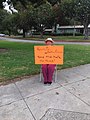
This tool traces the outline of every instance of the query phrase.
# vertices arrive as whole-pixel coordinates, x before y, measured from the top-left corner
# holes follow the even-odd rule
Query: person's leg
[[[44,83],[47,83],[47,64],[43,64],[42,67],[42,71],[44,79]]]
[[[52,79],[55,68],[56,65],[54,64],[49,64],[48,67],[48,83],[52,83]]]

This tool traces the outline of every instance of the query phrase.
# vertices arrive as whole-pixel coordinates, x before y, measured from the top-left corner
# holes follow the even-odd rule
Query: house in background
[[[83,35],[84,33],[84,26],[82,25],[68,26],[61,26],[57,25],[55,30],[55,27],[51,28],[46,28],[43,32],[44,35]],[[26,34],[27,36],[34,35],[39,35],[40,33],[40,32],[33,28],[31,29],[33,30],[29,30]],[[90,24],[88,27],[88,35],[90,35]],[[22,30],[18,30],[18,31],[21,35],[23,32]]]
[[[77,25],[75,26],[58,26],[56,29],[56,33],[62,35],[66,35],[64,34],[69,35],[75,34],[80,35],[82,35],[83,34],[84,26]]]
[[[72,34],[79,35],[83,35],[84,31],[84,26],[82,25],[68,26],[60,26],[58,24],[55,31],[54,27],[51,29],[45,29],[45,33],[50,33],[58,35],[74,35]],[[90,36],[90,24],[88,27],[88,33]]]

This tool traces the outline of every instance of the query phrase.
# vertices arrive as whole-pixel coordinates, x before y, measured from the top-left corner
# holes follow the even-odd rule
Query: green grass
[[[35,65],[34,62],[34,45],[36,45],[37,44],[25,43],[20,43],[4,41],[0,41],[0,48],[4,48],[7,50],[5,51],[0,52],[0,82],[3,82],[12,80],[16,78],[19,78],[23,76],[28,76],[32,75],[37,74],[40,72],[40,65]],[[84,64],[86,64],[90,63],[90,46],[82,45],[64,45],[64,64],[62,65],[58,65],[58,69],[60,69],[76,66]]]

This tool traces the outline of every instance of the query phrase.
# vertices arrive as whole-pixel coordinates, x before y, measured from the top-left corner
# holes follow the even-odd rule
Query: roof
[[[82,25],[74,25],[76,26],[72,25],[74,26],[58,26],[58,28],[84,28],[84,26]],[[90,28],[90,24],[88,27]]]

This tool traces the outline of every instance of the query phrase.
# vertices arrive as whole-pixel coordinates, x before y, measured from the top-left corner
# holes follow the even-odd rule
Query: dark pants
[[[56,65],[54,64],[43,64],[42,67],[42,71],[44,79],[44,82],[52,82],[52,79],[55,68]]]

